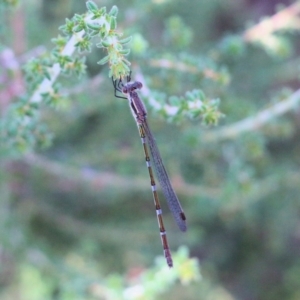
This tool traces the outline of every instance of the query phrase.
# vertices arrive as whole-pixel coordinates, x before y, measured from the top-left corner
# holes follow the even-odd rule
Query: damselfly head
[[[143,85],[142,84],[142,83],[137,81],[135,82],[127,82],[127,83],[123,85],[122,90],[123,93],[126,94],[131,92],[137,89],[141,89]]]
[[[129,94],[133,92],[137,89],[141,89],[143,86],[141,82],[135,81],[130,81],[131,79],[131,71],[130,74],[126,77],[127,81],[126,83],[123,82],[121,77],[118,79],[114,79],[112,76],[112,80],[115,92],[115,96],[118,98],[127,99],[127,94]],[[117,92],[121,93],[124,95],[126,95],[126,97],[121,96],[117,95]]]

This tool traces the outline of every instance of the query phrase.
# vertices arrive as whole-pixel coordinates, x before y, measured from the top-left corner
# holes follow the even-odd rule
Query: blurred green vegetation
[[[187,216],[188,230],[184,235],[177,228],[161,196],[169,242],[174,258],[174,268],[169,271],[163,257],[149,182],[137,129],[125,100],[115,98],[107,67],[96,64],[106,54],[94,45],[91,53],[83,52],[87,66],[86,74],[79,79],[74,76],[60,77],[59,97],[55,105],[45,102],[39,107],[40,117],[32,127],[29,139],[38,139],[45,134],[53,137],[52,142],[17,155],[10,143],[0,145],[0,299],[48,299],[199,299],[283,299],[294,300],[300,298],[300,203],[299,198],[300,174],[299,47],[300,1],[221,0],[203,1],[128,1],[108,1],[95,1],[99,7],[118,5],[118,28],[126,36],[132,36],[130,60],[133,79],[142,80],[145,87],[140,92],[147,105],[150,125],[154,133],[167,169]],[[0,118],[4,119],[11,104],[25,102],[30,96],[30,90],[26,88],[21,70],[31,58],[43,57],[44,53],[54,47],[50,40],[59,34],[58,28],[74,15],[86,12],[85,1],[60,0],[48,1],[29,0],[10,7],[15,1],[3,1],[0,5],[1,22],[0,69]],[[220,99],[220,110],[223,115],[216,127],[202,125],[206,113],[201,110],[200,117],[181,112],[173,118],[155,106],[175,107],[185,101],[184,94],[200,88],[209,99]],[[201,92],[194,92],[201,98]]]

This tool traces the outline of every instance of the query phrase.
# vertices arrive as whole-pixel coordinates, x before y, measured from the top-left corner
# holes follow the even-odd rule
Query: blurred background
[[[174,269],[169,271],[164,261],[147,171],[137,129],[126,100],[115,98],[107,67],[96,64],[106,53],[95,46],[90,53],[86,53],[87,73],[79,79],[73,76],[59,78],[63,97],[55,107],[44,105],[39,126],[47,126],[46,131],[53,136],[52,143],[45,148],[37,147],[19,155],[1,149],[0,192],[0,299],[158,299],[258,299],[300,299],[300,200],[300,161],[299,58],[300,1],[219,0],[205,1],[156,0],[134,1],[95,1],[99,7],[106,6],[108,11],[114,5],[118,6],[118,29],[134,39],[129,46],[132,77],[141,78],[149,93],[140,92],[148,108],[148,118],[172,182],[187,216],[188,232],[180,233],[160,193],[170,247],[174,256]],[[1,97],[1,115],[2,119],[9,106],[27,95],[21,68],[30,59],[54,48],[51,39],[57,36],[66,19],[86,12],[86,1],[65,0],[21,1],[15,8],[3,0],[0,7]],[[168,96],[181,96],[194,89],[200,89],[211,99],[219,98],[222,117],[217,126],[205,126],[200,119],[179,118],[172,121],[154,108],[148,100],[152,97],[168,102]]]

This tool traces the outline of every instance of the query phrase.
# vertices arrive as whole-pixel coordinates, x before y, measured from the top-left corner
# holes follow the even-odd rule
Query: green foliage
[[[47,105],[55,103],[56,104],[62,101],[59,91],[54,85],[57,77],[60,74],[82,76],[85,72],[85,57],[77,56],[91,51],[92,47],[92,41],[99,37],[101,41],[96,44],[98,48],[103,48],[107,51],[107,55],[97,62],[101,65],[108,63],[110,68],[109,76],[116,78],[128,75],[130,63],[125,57],[130,53],[130,49],[123,48],[131,41],[131,37],[121,39],[122,35],[116,31],[117,26],[116,17],[118,13],[117,7],[113,6],[108,14],[105,7],[100,8],[92,1],[87,1],[86,5],[88,10],[87,14],[75,14],[72,19],[66,19],[66,24],[59,27],[64,36],[59,35],[51,41],[56,45],[50,54],[38,59],[35,58],[31,60],[24,66],[25,76],[28,86],[28,92],[31,94],[24,103],[25,107],[21,108],[12,106],[6,116],[6,120],[2,121],[1,128],[1,139],[3,144],[11,144],[12,139],[15,146],[13,150],[29,151],[38,145],[36,138],[32,133],[33,120],[30,122],[30,117],[38,119],[39,111],[35,104],[42,102]],[[196,94],[193,98],[191,92],[188,101],[193,101],[194,105],[188,105],[184,104],[185,99],[181,97],[182,108],[178,104],[172,111],[176,110],[182,113],[187,107],[190,111],[190,116],[198,117],[203,112],[203,122],[206,124],[217,124],[220,114],[217,110],[217,102],[206,100],[204,104],[195,104],[198,100]],[[177,17],[169,20],[170,31],[172,33],[171,41],[175,37],[178,30],[183,30],[183,36],[189,40],[173,42],[176,44],[181,43],[182,47],[187,46],[191,39],[191,32]],[[134,52],[143,52],[146,47],[146,45],[141,38],[138,42],[138,34],[134,39]],[[19,125],[14,124],[9,125],[10,122],[15,122],[13,117],[15,108],[19,110]],[[42,144],[49,144],[50,140],[45,139]],[[17,127],[16,130],[8,130],[10,126]],[[161,110],[162,115],[168,115],[165,110]],[[44,126],[35,122],[34,126]],[[35,109],[30,111],[33,102]],[[180,116],[174,116],[173,119],[180,118]],[[199,110],[199,106],[204,107]],[[24,111],[24,115],[20,114]]]
[[[138,33],[135,33],[133,36],[132,42],[131,44],[131,48],[134,55],[140,55],[144,54],[145,56],[146,49],[147,51],[149,45],[148,43],[142,35]]]
[[[72,1],[73,13],[62,18],[46,19],[40,10],[40,1],[34,0],[19,7],[24,18],[14,17],[11,1],[2,1],[0,68],[0,171],[0,298],[5,299],[185,299],[299,299],[298,279],[300,275],[297,231],[299,220],[299,134],[298,43],[300,1],[276,10],[270,0],[257,8],[252,2],[226,1],[117,1],[118,8],[110,2],[92,1]],[[150,190],[139,137],[125,100],[115,98],[111,78],[127,77],[130,68],[132,80],[142,81],[143,87],[139,92],[148,110],[148,119],[172,182],[187,216],[188,230],[184,235],[179,232],[161,198],[168,238],[174,261],[174,268],[168,268],[163,257]],[[54,11],[63,13],[62,6],[65,1],[53,1]],[[26,29],[26,35],[17,31],[19,27],[20,21]],[[54,45],[52,50],[46,51],[50,40]],[[20,55],[20,45],[28,48]]]
[[[90,52],[92,45],[92,39],[100,38],[101,42],[96,45],[107,50],[108,55],[99,62],[104,63],[108,62],[110,67],[110,72],[109,76],[119,77],[129,74],[129,61],[124,56],[129,54],[129,49],[124,49],[123,46],[130,39],[118,41],[122,34],[116,32],[116,18],[118,11],[114,5],[107,15],[105,7],[99,9],[94,2],[90,1],[86,3],[89,13],[80,15],[76,13],[72,19],[66,19],[66,23],[59,28],[65,36],[59,36],[52,41],[56,46],[51,53],[39,59],[33,59],[24,66],[25,76],[28,86],[28,95],[27,100],[23,101],[25,107],[20,109],[19,104],[11,106],[4,120],[0,123],[1,133],[0,140],[3,145],[14,144],[13,152],[18,151],[26,152],[38,145],[38,136],[35,136],[31,130],[33,126],[42,127],[45,125],[36,123],[38,118],[39,112],[35,104],[42,102],[46,104],[58,103],[61,99],[59,92],[54,86],[57,76],[61,73],[68,75],[74,74],[81,77],[85,71],[85,58],[77,56],[85,51]],[[14,119],[15,110],[18,110],[18,121]],[[50,141],[46,139],[47,134],[42,144],[49,144]],[[34,110],[30,111],[33,103],[34,105]],[[74,55],[76,48],[78,53]],[[10,130],[11,126],[15,129]],[[20,112],[24,112],[23,116]]]
[[[141,270],[136,274],[132,274],[133,278],[126,279],[124,275],[115,273],[103,278],[97,274],[92,265],[88,265],[79,255],[69,259],[69,265],[72,265],[76,259],[77,263],[73,265],[74,273],[77,273],[77,280],[78,284],[76,288],[70,289],[66,280],[61,274],[57,274],[61,281],[56,288],[59,288],[60,299],[64,300],[71,299],[121,299],[142,299],[149,300],[156,299],[165,293],[175,285],[178,280],[186,286],[199,282],[200,278],[198,262],[196,259],[188,259],[189,254],[186,247],[181,247],[174,256],[177,265],[174,269],[170,269],[166,266],[164,257],[158,258],[154,266],[146,270]],[[19,276],[20,288],[23,292],[23,299],[52,299],[51,295],[57,284],[51,275],[52,266],[44,261],[43,268],[33,264],[22,264],[19,268]],[[89,274],[88,278],[84,279],[85,274]]]
[[[191,29],[183,23],[183,20],[178,16],[173,16],[166,20],[166,39],[170,45],[179,50],[188,47],[191,43],[193,39],[193,33]]]
[[[219,106],[219,99],[208,99],[201,90],[187,91],[185,97],[179,97],[173,96],[169,98],[168,104],[162,104],[166,102],[164,97],[156,97],[157,101],[156,105],[156,109],[167,119],[172,122],[182,122],[185,118],[196,119],[200,117],[202,118],[202,124],[207,126],[212,125],[217,125],[218,122],[222,115],[218,110]]]
[[[106,278],[104,282],[98,286],[95,284],[92,290],[94,294],[105,299],[141,299],[150,300],[155,299],[168,291],[176,282],[178,280],[186,286],[200,280],[199,268],[197,259],[188,259],[189,252],[185,247],[181,247],[174,256],[176,266],[171,270],[166,266],[164,257],[162,257],[158,260],[155,266],[140,273],[131,282],[125,282],[122,275],[113,274]]]
[[[13,6],[17,5],[19,2],[18,0],[1,0],[0,5],[4,5]]]

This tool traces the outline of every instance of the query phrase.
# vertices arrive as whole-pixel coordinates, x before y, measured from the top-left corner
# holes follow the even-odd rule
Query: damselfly
[[[175,219],[177,224],[182,231],[186,231],[187,228],[186,223],[186,218],[180,203],[172,187],[155,140],[147,122],[147,112],[144,104],[136,91],[142,88],[142,83],[137,81],[132,83],[130,80],[130,75],[127,78],[127,83],[123,83],[121,79],[117,80],[112,79],[115,90],[115,96],[119,98],[123,98],[128,100],[131,111],[137,125],[142,143],[147,167],[150,179],[151,186],[156,212],[160,233],[165,258],[169,267],[173,266],[172,256],[170,251],[163,221],[162,212],[157,191],[147,144],[149,147],[156,175],[160,183],[164,195],[167,201],[169,207]],[[122,93],[125,97],[117,95],[117,92]]]

